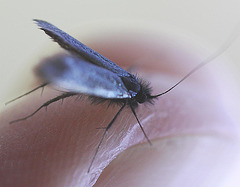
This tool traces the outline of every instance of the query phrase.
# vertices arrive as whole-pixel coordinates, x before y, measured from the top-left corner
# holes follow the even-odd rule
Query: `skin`
[[[119,110],[118,106],[108,108],[107,104],[99,105],[91,105],[89,101],[83,98],[71,97],[53,104],[48,107],[47,112],[43,109],[31,118],[21,122],[9,125],[9,121],[20,118],[29,114],[40,105],[49,99],[56,96],[57,92],[46,89],[41,98],[38,91],[12,104],[1,114],[0,143],[0,186],[50,186],[91,186],[96,182],[95,186],[215,186],[222,186],[237,182],[234,174],[238,170],[239,156],[239,134],[233,118],[226,115],[225,98],[220,97],[219,91],[222,88],[217,86],[213,80],[214,69],[208,68],[199,71],[171,92],[157,99],[153,105],[140,105],[136,112],[145,130],[153,145],[149,146],[128,107],[123,111],[105,138],[89,173],[87,171],[100,139],[104,130],[97,127],[105,127]],[[128,68],[134,64],[131,69],[136,70],[138,74],[147,79],[152,85],[154,94],[161,93],[173,85],[195,65],[199,63],[199,59],[190,53],[185,51],[179,47],[175,47],[165,40],[144,39],[140,36],[131,37],[121,36],[120,42],[114,42],[110,39],[98,41],[89,45],[90,46],[122,67]]]

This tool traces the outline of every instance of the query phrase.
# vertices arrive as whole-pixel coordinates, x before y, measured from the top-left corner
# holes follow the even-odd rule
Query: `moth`
[[[9,103],[48,85],[53,85],[58,87],[64,93],[46,102],[31,114],[27,116],[10,122],[11,123],[15,123],[29,118],[35,114],[41,109],[59,100],[76,95],[85,95],[90,97],[94,101],[110,101],[119,104],[120,108],[109,124],[107,126],[99,142],[94,155],[89,166],[88,171],[89,172],[96,157],[100,147],[109,130],[125,107],[129,106],[139,125],[146,139],[151,146],[152,144],[144,130],[144,129],[139,120],[135,111],[139,104],[148,102],[153,104],[153,100],[169,92],[177,86],[183,81],[203,66],[210,62],[224,52],[231,44],[235,37],[230,38],[227,43],[214,54],[202,62],[187,74],[178,82],[164,92],[153,96],[150,85],[134,76],[134,75],[123,69],[113,62],[85,45],[66,33],[55,26],[45,21],[35,19],[34,20],[41,29],[63,48],[71,53],[69,54],[60,55],[48,58],[38,69],[38,75],[44,80],[43,84],[28,92],[8,102]]]

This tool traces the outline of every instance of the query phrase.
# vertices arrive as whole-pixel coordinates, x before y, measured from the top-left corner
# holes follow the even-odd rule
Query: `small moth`
[[[34,20],[41,29],[63,48],[71,53],[68,55],[60,55],[48,58],[38,69],[38,75],[44,80],[43,84],[32,90],[8,102],[9,103],[24,96],[33,92],[50,84],[58,87],[64,93],[46,102],[31,114],[27,116],[10,122],[11,123],[15,123],[29,118],[35,114],[41,109],[59,100],[76,95],[88,95],[93,102],[111,101],[120,105],[120,109],[107,126],[104,132],[89,166],[88,171],[89,172],[96,157],[100,147],[105,137],[117,118],[126,106],[129,106],[139,125],[146,139],[150,145],[152,145],[139,120],[135,111],[138,105],[144,103],[148,102],[153,104],[153,100],[169,92],[177,86],[183,81],[203,66],[210,62],[224,52],[230,45],[235,38],[235,37],[230,38],[226,44],[213,55],[202,62],[181,79],[181,80],[164,92],[156,95],[152,95],[150,85],[134,76],[134,75],[123,69],[113,62],[80,42],[74,38],[53,25],[45,21],[35,19]]]

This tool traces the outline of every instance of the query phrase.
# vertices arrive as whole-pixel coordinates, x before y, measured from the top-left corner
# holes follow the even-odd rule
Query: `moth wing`
[[[90,63],[84,59],[71,55],[58,55],[47,59],[36,69],[37,73],[44,81],[49,83],[57,87],[61,90],[71,92],[78,93],[105,98],[130,98],[129,93],[121,79],[118,75],[108,70],[95,65]]]
[[[124,78],[124,83],[128,88],[128,90],[132,90],[133,92],[138,93],[141,89],[138,81],[136,77],[130,73],[126,71],[113,62],[108,59],[90,48],[80,42],[74,38],[58,28],[51,24],[45,21],[35,19],[35,20],[40,28],[62,47],[67,50],[84,59],[91,63],[111,71],[121,77]]]
[[[120,76],[129,76],[130,73],[129,73],[120,67],[116,64],[87,46],[77,40],[68,34],[61,30],[55,26],[45,21],[35,19],[34,21],[36,21],[41,30],[42,30],[48,35],[56,42],[62,47],[67,50],[74,53],[76,56],[76,54],[89,61],[89,62],[107,69],[113,72],[118,74]]]

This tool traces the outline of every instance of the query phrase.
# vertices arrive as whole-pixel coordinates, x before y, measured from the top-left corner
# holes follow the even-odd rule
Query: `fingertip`
[[[104,128],[112,119],[119,109],[117,107],[113,108],[109,108],[105,105],[90,105],[90,102],[86,100],[76,100],[76,98],[69,98],[64,101],[63,106],[58,102],[50,106],[47,112],[41,111],[31,118],[13,127],[9,127],[2,137],[7,146],[6,148],[13,150],[10,152],[6,152],[4,159],[10,162],[8,158],[12,157],[16,158],[11,162],[19,172],[19,177],[14,182],[25,181],[29,178],[33,185],[38,179],[38,175],[43,176],[42,184],[53,184],[60,183],[65,184],[66,181],[71,181],[71,184],[86,185],[93,184],[97,179],[105,167],[120,153],[131,146],[146,141],[132,113],[127,108],[120,116],[105,139],[89,173],[87,173],[90,163],[103,132],[95,128],[103,126]],[[184,134],[193,135],[201,133],[226,134],[231,135],[232,131],[228,124],[232,127],[231,120],[225,115],[219,100],[216,96],[216,91],[212,85],[213,82],[208,79],[205,73],[201,73],[196,76],[201,83],[196,83],[194,78],[190,78],[190,81],[180,86],[172,93],[158,99],[154,105],[150,106],[141,105],[137,110],[137,114],[148,136],[151,140],[161,140],[169,136],[180,136]],[[181,78],[181,74],[185,75],[185,68],[195,59],[199,60],[197,57],[181,49],[173,48],[167,44],[154,38],[149,43],[149,38],[140,37],[135,40],[128,40],[129,36],[120,36],[123,38],[119,43],[115,43],[111,40],[107,40],[103,42],[92,43],[95,49],[121,66],[128,66],[132,64],[136,64],[141,75],[150,81],[154,88],[154,93],[158,93],[164,91]],[[31,96],[20,105],[15,108],[15,112],[7,114],[8,118],[15,119],[19,116],[31,113],[38,105],[55,96],[56,92],[48,92],[40,100],[38,94]],[[131,160],[118,163],[123,166],[127,165],[137,169],[144,174],[145,167],[138,168],[134,160],[137,162],[139,155],[143,155],[148,156],[142,151],[130,151]],[[106,169],[108,177],[115,177],[116,168],[111,166]],[[150,151],[153,147],[157,149],[162,149],[154,142],[153,146],[140,144],[149,151],[146,151],[152,156]],[[2,172],[6,177],[11,177],[11,168],[7,171],[3,168]],[[19,155],[23,155],[23,162],[19,164]],[[175,152],[172,148],[168,153],[175,154]],[[142,159],[142,162],[147,166],[148,162]],[[129,157],[127,150],[124,159]],[[35,172],[31,172],[33,164]],[[22,149],[16,149],[20,144]],[[157,154],[151,160],[156,160]],[[19,136],[14,136],[16,132]],[[135,169],[130,171],[137,172]],[[102,178],[106,177],[105,173]],[[146,39],[148,42],[146,46]]]

